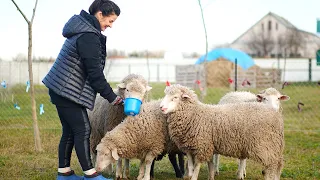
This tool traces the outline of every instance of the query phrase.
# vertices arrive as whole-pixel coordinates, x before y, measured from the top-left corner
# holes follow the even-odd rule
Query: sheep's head
[[[184,103],[196,103],[194,102],[198,101],[197,96],[193,91],[186,87],[182,86],[178,84],[173,85],[167,86],[165,90],[164,89],[165,95],[165,96],[162,100],[160,106],[161,110],[163,114],[167,114],[173,112],[174,112],[179,109],[179,104]]]
[[[132,74],[130,74],[122,80],[120,84],[117,84],[118,91],[120,96],[124,99],[129,97],[136,98],[137,98],[143,101],[147,94],[147,93],[153,88],[148,85],[146,80],[140,75]]]
[[[282,101],[286,101],[290,99],[290,97],[286,95],[282,95],[279,91],[274,88],[269,88],[264,90],[258,94],[257,95],[257,100],[258,102],[262,102],[269,105],[275,109],[277,111],[279,111],[281,103],[279,102]]]
[[[113,163],[119,159],[119,154],[118,156],[117,150],[116,148],[112,150],[111,150],[103,144],[99,143],[96,149],[97,151],[96,162],[95,167],[98,172],[102,172],[108,165]]]

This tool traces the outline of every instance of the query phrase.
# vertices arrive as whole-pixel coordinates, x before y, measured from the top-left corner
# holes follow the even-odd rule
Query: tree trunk
[[[42,151],[40,135],[40,131],[39,130],[37,117],[36,110],[36,106],[35,95],[33,79],[32,62],[32,23],[29,22],[28,25],[28,36],[29,34],[28,43],[28,68],[29,72],[30,90],[32,91],[30,91],[32,107],[32,112],[33,126],[34,132],[35,146],[35,150],[38,151]]]

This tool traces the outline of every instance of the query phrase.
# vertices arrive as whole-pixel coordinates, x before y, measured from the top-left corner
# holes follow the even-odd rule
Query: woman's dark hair
[[[120,15],[120,8],[113,2],[109,0],[96,0],[90,5],[89,10],[89,12],[91,15],[95,15],[98,11],[101,11],[103,16],[108,16],[114,14],[118,16]]]

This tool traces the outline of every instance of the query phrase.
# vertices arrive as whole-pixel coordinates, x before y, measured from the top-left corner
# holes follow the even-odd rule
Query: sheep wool
[[[153,101],[142,104],[141,109],[139,114],[135,116],[127,116],[124,121],[117,126],[112,130],[106,133],[97,147],[97,151],[106,149],[108,150],[117,149],[118,154],[120,158],[124,158],[128,159],[137,158],[149,165],[151,167],[152,160],[165,151],[169,140],[165,116],[161,112],[159,108],[160,100],[156,101]],[[104,157],[100,157],[98,152],[97,161],[97,166],[101,162]],[[150,168],[148,171],[146,169],[145,176],[150,176]],[[144,175],[139,174],[139,179]],[[102,168],[98,166],[97,169]],[[102,146],[105,149],[101,149]]]
[[[126,116],[124,113],[124,107],[121,105],[114,106],[102,97],[98,96],[95,103],[95,107],[92,111],[88,111],[88,114],[91,127],[90,146],[91,153],[93,162],[95,161],[96,153],[96,147],[104,136],[106,132],[110,131],[119,124],[121,123]],[[133,97],[141,99],[143,102],[146,98],[148,93],[151,89],[144,77],[140,75],[134,74],[129,74],[118,84],[114,92],[119,96],[124,99],[128,97]],[[116,175],[118,177],[122,177],[121,168],[117,168]],[[129,176],[129,171],[125,171],[124,177]],[[127,160],[124,166],[129,166],[129,162]],[[117,165],[121,166],[121,159]],[[125,167],[126,170],[129,167]]]
[[[194,92],[188,88],[177,84],[169,86],[165,90],[166,95],[163,99],[172,104],[171,98],[179,98],[172,110],[167,113],[168,130],[170,137],[181,150],[192,155],[196,162],[210,162],[214,153],[241,159],[248,158],[252,159],[260,163],[264,166],[265,179],[272,179],[271,177],[277,176],[280,177],[283,161],[284,138],[283,123],[282,115],[270,107],[257,102],[250,102],[234,104],[212,105],[201,103]],[[166,104],[166,101],[162,101],[161,107]],[[214,180],[214,176],[209,178]]]

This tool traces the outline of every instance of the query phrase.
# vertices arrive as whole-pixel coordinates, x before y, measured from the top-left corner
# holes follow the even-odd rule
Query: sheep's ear
[[[102,144],[98,144],[96,148],[96,151],[100,151],[104,148],[102,147],[103,145]]]
[[[256,95],[257,99],[257,102],[262,102],[263,96],[264,95],[258,94]]]
[[[146,88],[146,90],[147,92],[151,90],[152,88],[152,87],[147,85]]]
[[[182,94],[182,98],[187,99],[191,99],[191,98],[188,94],[184,93]]]
[[[283,101],[287,101],[291,98],[289,96],[285,95],[281,95],[279,99],[279,100]]]
[[[112,157],[116,160],[120,159],[119,158],[119,156],[117,152],[117,151],[116,147],[115,149],[113,149],[111,153],[112,153]]]
[[[126,87],[124,83],[119,83],[121,84],[117,84],[117,87],[121,89],[127,88]]]

